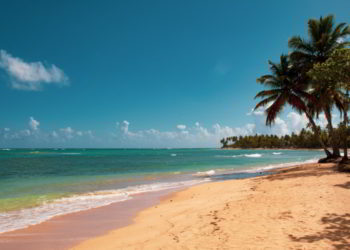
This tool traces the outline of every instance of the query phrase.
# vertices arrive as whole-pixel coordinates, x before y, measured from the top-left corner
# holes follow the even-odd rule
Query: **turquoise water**
[[[264,169],[286,166],[290,164],[308,161],[314,161],[323,156],[323,152],[318,151],[256,150],[185,149],[184,149],[2,149],[0,153],[0,232],[12,230],[40,222],[60,214],[78,211],[130,199],[132,194],[143,192],[174,188],[209,181],[219,175],[227,173],[260,171]]]

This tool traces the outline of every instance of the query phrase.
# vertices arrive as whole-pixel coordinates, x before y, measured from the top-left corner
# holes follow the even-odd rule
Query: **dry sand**
[[[131,225],[112,231],[105,235],[84,241],[73,249],[226,249],[350,249],[350,174],[335,172],[332,164],[306,164],[295,168],[284,170],[277,174],[258,178],[202,184],[177,193],[162,201],[159,205],[146,209],[138,214]]]

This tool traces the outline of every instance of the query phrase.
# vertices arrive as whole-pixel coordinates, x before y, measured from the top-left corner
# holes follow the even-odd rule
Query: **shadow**
[[[347,182],[343,184],[338,184],[334,186],[339,187],[346,189],[350,189],[350,181],[348,182]]]
[[[271,181],[277,180],[281,180],[294,178],[307,177],[315,176],[318,177],[326,175],[331,175],[338,174],[340,173],[336,171],[336,167],[334,165],[328,166],[323,166],[321,167],[322,164],[318,164],[319,167],[299,167],[278,171],[275,175],[271,175],[264,178]]]
[[[333,214],[328,214],[321,219],[321,223],[325,225],[325,227],[323,231],[311,235],[307,235],[299,237],[293,235],[289,235],[290,239],[294,241],[299,242],[311,243],[323,240],[327,240],[332,242],[333,247],[336,249],[350,249],[350,213],[348,213],[341,215],[336,214],[332,213]]]
[[[222,174],[210,176],[210,179],[217,181],[221,181],[239,179],[254,178],[254,177],[271,175],[273,173],[265,172],[249,173],[239,172],[241,173],[236,173]]]

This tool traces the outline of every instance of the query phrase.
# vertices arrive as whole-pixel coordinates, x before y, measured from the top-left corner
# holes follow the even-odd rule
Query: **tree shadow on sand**
[[[324,230],[320,232],[311,235],[307,235],[299,237],[293,235],[289,235],[292,241],[311,243],[323,240],[327,240],[331,241],[335,249],[350,249],[350,213],[347,213],[340,215],[332,213],[333,214],[327,214],[326,216],[322,217],[321,221],[325,226]]]
[[[318,170],[317,167],[312,168],[298,167],[284,170],[278,171],[278,174],[265,177],[266,179],[271,181],[289,179],[293,178],[308,177],[314,176],[318,177],[326,175],[330,175],[339,174],[338,170],[337,172],[335,166],[331,166],[329,167],[320,167]]]
[[[338,184],[334,186],[339,187],[346,189],[350,189],[350,181],[348,182],[347,182],[343,184]]]

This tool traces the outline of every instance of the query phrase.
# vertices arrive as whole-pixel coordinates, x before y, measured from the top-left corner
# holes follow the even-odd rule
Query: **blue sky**
[[[306,23],[309,18],[318,18],[322,15],[335,14],[337,22],[350,22],[350,2],[346,0],[329,1],[323,0],[283,1],[74,1],[3,1],[0,13],[0,98],[0,147],[193,147],[216,146],[222,136],[257,133],[270,133],[284,134],[299,130],[305,123],[304,118],[287,109],[272,129],[263,127],[263,112],[250,112],[255,103],[254,96],[261,88],[256,82],[256,78],[268,72],[267,59],[278,60],[280,53],[288,53],[287,43],[292,34],[306,36]]]

